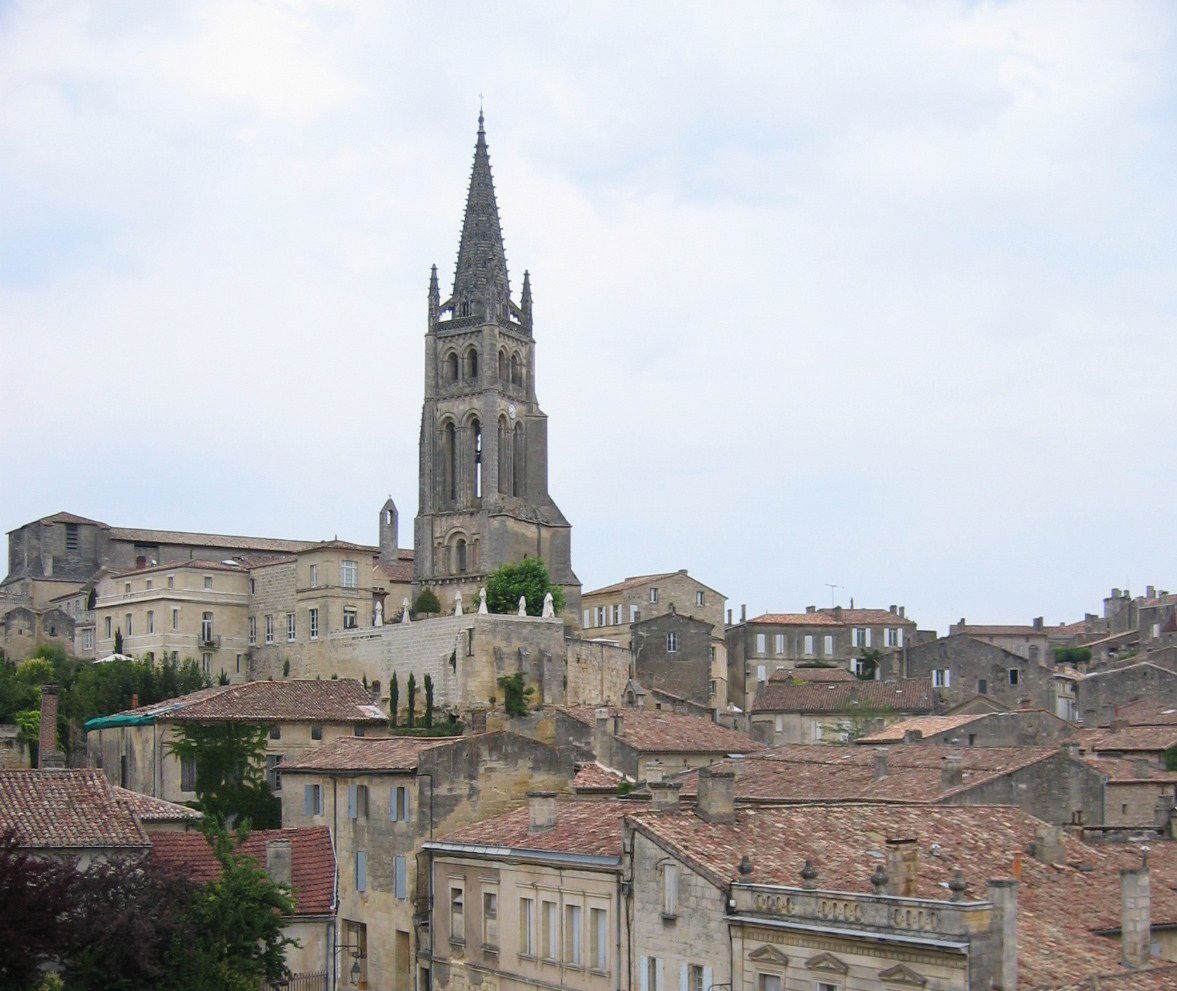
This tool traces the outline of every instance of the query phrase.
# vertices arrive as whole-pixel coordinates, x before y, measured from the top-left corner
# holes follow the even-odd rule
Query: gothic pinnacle
[[[485,136],[483,115],[480,108],[479,126],[454,280],[453,297],[458,316],[500,311],[509,299],[509,283],[502,234]]]

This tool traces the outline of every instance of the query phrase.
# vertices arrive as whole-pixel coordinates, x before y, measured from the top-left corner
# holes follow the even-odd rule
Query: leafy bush
[[[515,674],[498,677],[498,683],[503,690],[504,696],[504,708],[508,715],[517,716],[527,716],[531,711],[530,700],[534,693],[534,686],[524,685],[522,673],[516,672]]]
[[[525,557],[520,563],[503,565],[488,576],[486,585],[488,609],[491,613],[508,614],[517,611],[519,597],[525,597],[527,615],[541,616],[544,598],[548,592],[552,593],[554,610],[558,614],[565,608],[566,600],[562,588],[553,584],[543,561],[538,558]]]
[[[416,598],[413,605],[412,610],[415,614],[439,614],[441,611],[441,604],[436,594],[430,588],[423,588]]]

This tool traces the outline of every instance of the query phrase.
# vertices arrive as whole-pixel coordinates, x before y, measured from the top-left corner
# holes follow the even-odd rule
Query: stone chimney
[[[645,768],[645,780],[647,784],[658,783],[663,780],[664,769],[661,761],[654,759],[647,762]]]
[[[696,805],[696,813],[707,822],[716,823],[730,823],[735,821],[734,800],[734,775],[732,771],[703,767],[698,772],[698,781]]]
[[[528,793],[529,813],[529,833],[534,834],[546,832],[553,828],[556,823],[556,792],[537,791]]]
[[[620,737],[623,733],[624,725],[624,718],[622,714],[618,713],[612,716],[612,726],[611,730],[614,736]]]
[[[903,838],[886,840],[886,871],[888,878],[888,893],[899,896],[912,897],[916,896],[919,866],[919,848],[916,838]]]
[[[679,807],[679,793],[682,787],[682,781],[669,781],[662,780],[655,782],[646,782],[651,795],[651,808],[655,811],[677,811]]]
[[[994,958],[993,988],[1002,991],[1017,991],[1017,891],[1018,881],[1012,878],[990,879],[987,885],[987,899],[993,906],[990,932],[993,938]]]
[[[1173,818],[1174,809],[1177,803],[1173,795],[1167,794],[1158,796],[1154,809],[1154,825],[1163,836],[1169,837],[1171,832],[1171,825]]]
[[[898,615],[900,619],[905,619],[905,606],[900,605],[898,609]]]
[[[43,769],[48,768],[59,768],[64,766],[64,757],[57,749],[57,724],[59,687],[55,684],[45,684],[41,690],[41,704],[38,752],[38,767]]]
[[[733,611],[730,607],[727,610],[727,626],[733,625],[732,619],[733,617]]]
[[[904,731],[903,738],[903,743],[908,744],[920,742],[923,738],[923,734],[921,730],[917,729],[908,729]]]
[[[1065,863],[1064,831],[1061,826],[1044,824],[1036,827],[1031,852],[1036,859],[1046,864],[1053,865],[1060,865]]]
[[[805,610],[807,614],[812,614],[816,612],[816,605],[807,605]]]
[[[941,760],[941,777],[940,782],[941,790],[944,791],[961,786],[963,782],[962,757],[956,754],[943,756]]]
[[[1079,746],[1078,742],[1071,740],[1061,742],[1060,749],[1062,754],[1071,759],[1079,759]]]
[[[292,843],[289,838],[266,840],[266,870],[275,884],[292,885]]]
[[[1033,628],[1041,630],[1044,626],[1044,617],[1035,617],[1032,622]]]
[[[887,747],[876,747],[874,750],[874,779],[877,780],[887,777],[889,772]]]
[[[1139,868],[1121,870],[1122,909],[1121,914],[1121,932],[1123,963],[1130,968],[1140,968],[1148,965],[1151,956],[1150,883],[1147,862],[1147,848],[1143,848],[1144,861]]]
[[[888,611],[893,615],[897,615],[897,605],[891,604]]]
[[[740,611],[741,621],[740,619],[741,624],[746,622],[746,604],[741,604]]]

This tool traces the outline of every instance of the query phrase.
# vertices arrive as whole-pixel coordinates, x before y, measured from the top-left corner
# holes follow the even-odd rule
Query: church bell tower
[[[461,591],[467,610],[475,606],[477,591],[490,571],[528,556],[542,558],[554,582],[563,587],[572,616],[579,611],[580,585],[570,565],[571,527],[548,493],[547,420],[536,399],[532,299],[529,275],[525,271],[518,303],[512,300],[483,119],[481,112],[452,292],[448,300],[441,300],[436,264],[432,270],[428,295],[428,323],[425,338],[425,378],[420,440],[419,511],[415,521],[415,584],[434,588],[448,612],[455,592]]]

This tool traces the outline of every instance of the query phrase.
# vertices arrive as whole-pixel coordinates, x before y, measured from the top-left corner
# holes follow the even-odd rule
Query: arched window
[[[517,385],[521,384],[522,380],[521,368],[519,358],[517,354],[513,354],[510,361],[511,373],[510,379],[512,384]]]
[[[456,353],[451,351],[446,355],[445,362],[445,379],[449,382],[456,382],[458,378],[459,367],[458,366],[458,357]]]
[[[480,498],[482,494],[482,438],[480,421],[476,418],[471,421],[471,444],[473,479],[473,493],[476,498]]]
[[[479,372],[478,351],[472,347],[466,352],[466,375],[467,379],[474,380],[478,378]]]
[[[443,494],[451,503],[456,501],[457,483],[457,452],[455,424],[448,420],[443,429],[442,453],[443,459],[442,472]]]
[[[513,431],[512,450],[512,494],[516,496],[523,496],[525,492],[525,450],[523,428],[522,423],[517,423]]]
[[[462,317],[469,316],[470,312],[470,305],[468,301],[461,303],[460,312]]]
[[[500,350],[498,354],[498,376],[499,380],[505,383],[509,381],[509,365],[507,355],[505,350]]]
[[[456,555],[456,571],[459,573],[466,573],[468,569],[467,550],[467,546],[466,542],[463,538],[459,538],[456,543],[455,547]]]
[[[512,434],[511,429],[505,416],[500,416],[498,423],[498,491],[503,494],[510,494],[511,490],[510,480],[511,470],[511,444]]]

